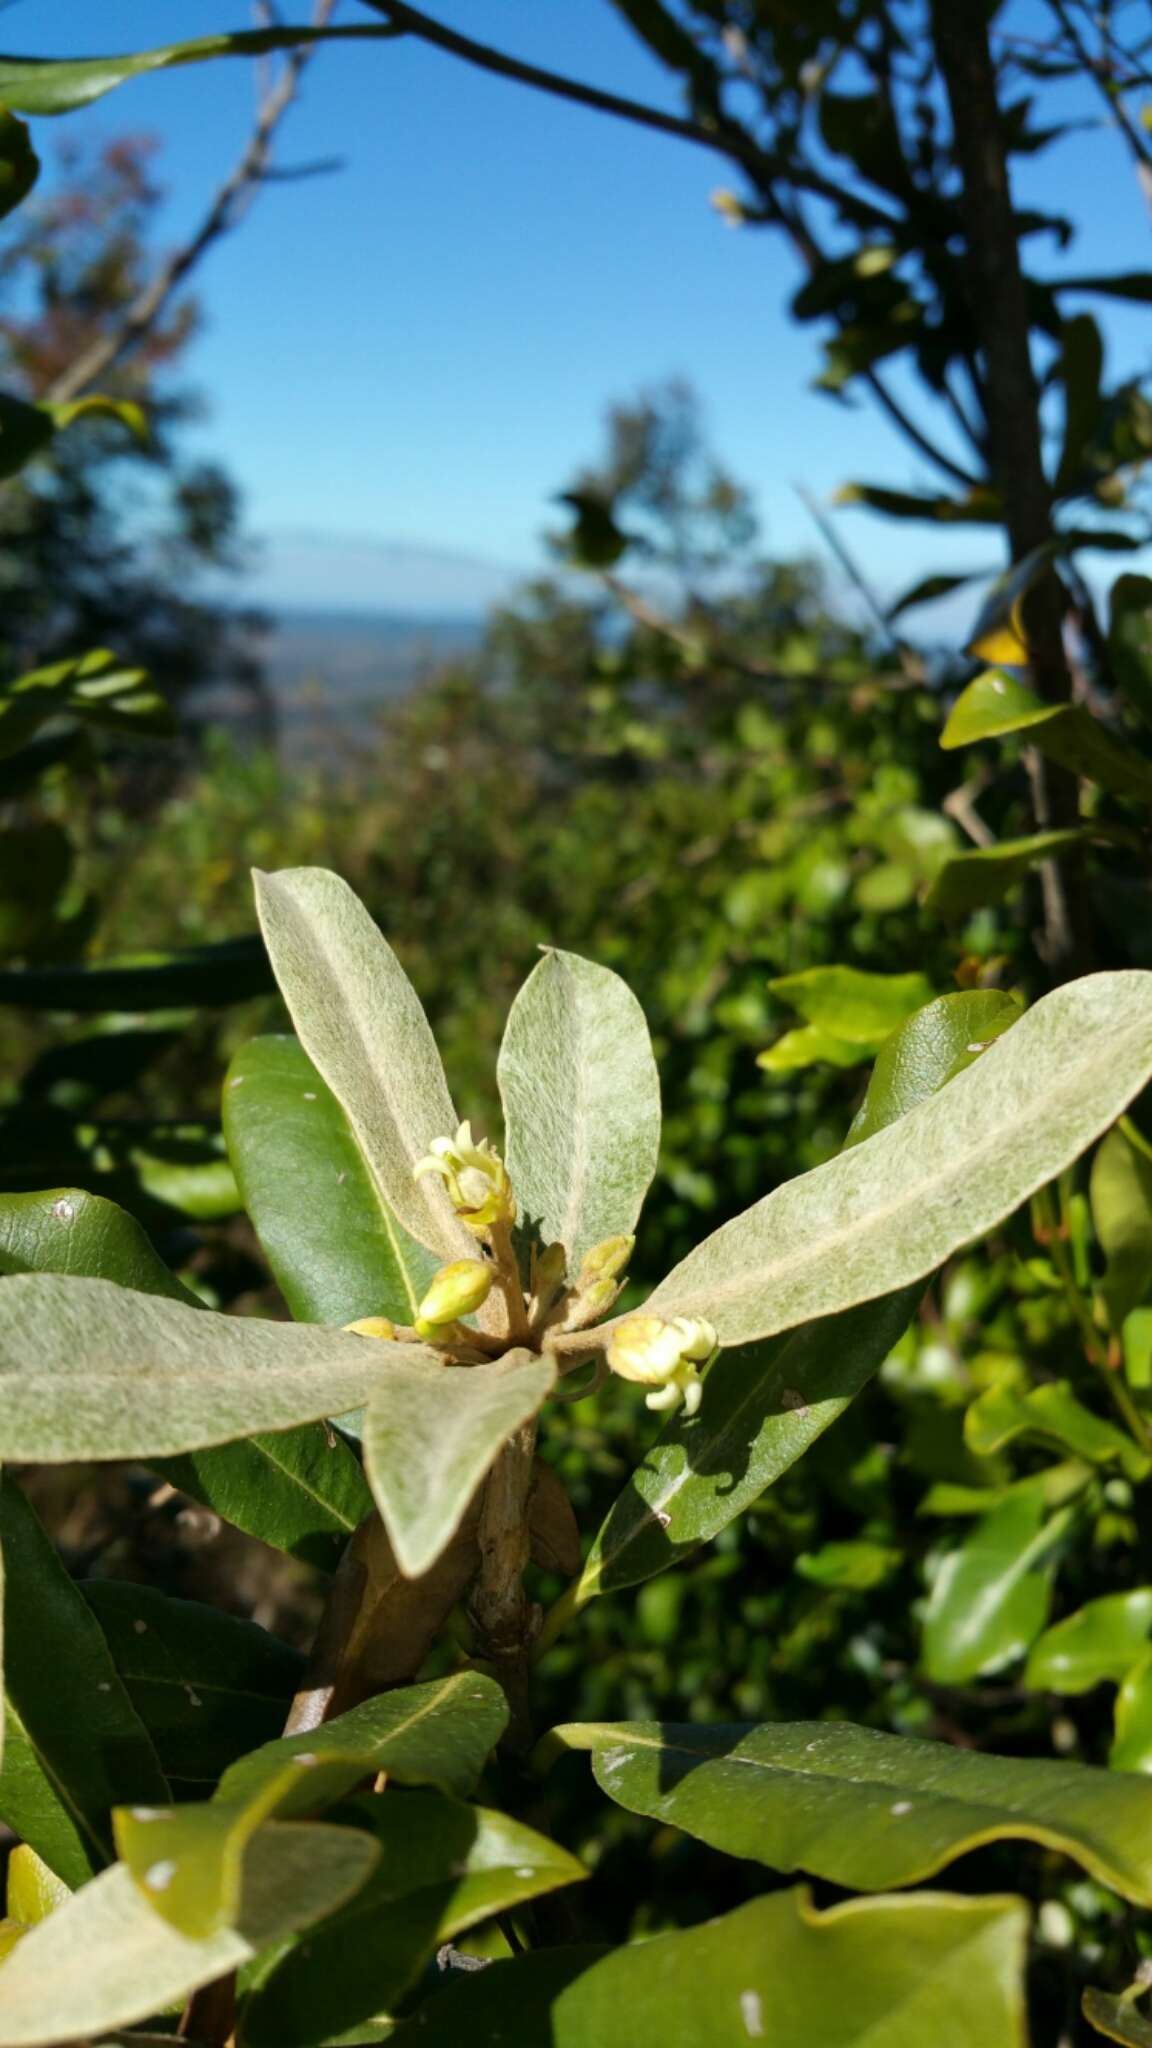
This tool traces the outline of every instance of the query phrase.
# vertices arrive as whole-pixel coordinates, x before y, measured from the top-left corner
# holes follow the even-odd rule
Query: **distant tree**
[[[100,377],[103,392],[144,403],[150,427],[147,442],[134,440],[119,422],[97,419],[78,423],[0,495],[0,657],[9,672],[72,655],[94,645],[110,645],[125,661],[148,668],[167,697],[183,704],[206,685],[224,685],[258,709],[262,693],[251,618],[198,591],[205,572],[235,570],[243,556],[238,493],[223,468],[184,455],[180,431],[197,414],[198,401],[175,380],[200,321],[197,304],[186,297],[161,315],[132,349]],[[162,189],[154,176],[155,143],[127,135],[93,152],[67,143],[58,156],[56,178],[11,220],[0,248],[0,386],[30,400],[43,399],[99,339],[114,333],[148,278]]]

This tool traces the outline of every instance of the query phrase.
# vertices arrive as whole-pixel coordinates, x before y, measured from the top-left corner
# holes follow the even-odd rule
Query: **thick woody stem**
[[[1030,314],[1009,180],[1003,119],[985,9],[951,0],[932,0],[933,39],[951,110],[955,153],[961,177],[959,209],[965,235],[969,307],[982,358],[983,392],[997,484],[1013,561],[1017,562],[1053,541],[1052,494],[1044,468],[1037,385],[1030,350]],[[1049,569],[1034,581],[1022,604],[1035,687],[1051,702],[1068,701],[1072,679],[1063,644],[1063,596],[1057,576]],[[1053,862],[1042,869],[1045,922],[1043,949],[1050,972],[1062,979],[1091,963],[1090,925],[1078,887]],[[1035,755],[1029,766],[1035,824],[1041,828],[1074,825],[1080,817],[1076,777]]]
[[[529,1498],[532,1486],[536,1428],[533,1421],[518,1431],[502,1450],[486,1482],[481,1503],[478,1536],[481,1563],[468,1598],[468,1616],[475,1631],[477,1659],[491,1665],[508,1698],[511,1717],[507,1746],[524,1754],[531,1745],[531,1730],[528,1709],[528,1672],[538,1617],[524,1593],[523,1576],[529,1557]]]

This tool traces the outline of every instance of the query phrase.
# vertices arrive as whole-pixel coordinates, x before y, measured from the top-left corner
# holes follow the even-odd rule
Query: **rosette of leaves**
[[[515,1954],[425,2007],[417,1983],[436,1946],[583,1874],[573,1858],[512,1815],[466,1803],[496,1740],[527,1749],[537,1620],[522,1587],[530,1554],[576,1570],[565,1500],[532,1461],[535,1417],[630,1349],[615,1294],[659,1149],[659,1092],[643,1014],[620,977],[572,954],[547,951],[512,1006],[499,1063],[506,1158],[465,1140],[429,1026],[398,960],[350,890],[324,870],[257,877],[259,919],[298,1036],[253,1041],[225,1081],[225,1122],[235,1178],[295,1322],[218,1315],[187,1296],[132,1220],[99,1199],[62,1189],[1,1204],[0,1455],[7,1464],[141,1458],[263,1539],[332,1569],[330,1599],[309,1669],[263,1655],[248,1624],[182,1619],[163,1596],[72,1585],[10,1478],[0,1490],[7,1571],[9,1742],[0,1811],[71,1896],[37,1919],[18,1887],[0,1982],[0,2048],[105,2037],[185,2005],[185,2037],[311,2047],[381,2038],[417,2000],[413,2028],[495,2042],[514,2013],[523,2042],[602,2043],[623,1998],[632,2042],[663,2041],[685,1998],[707,1997],[725,2017],[709,2039],[895,2043],[948,2011],[956,2044],[1023,2040],[1021,1903],[937,1893],[879,1896],[934,1874],[975,1843],[1009,1835],[1046,1843],[1134,1901],[1152,1901],[1152,1786],[1084,1768],[981,1757],[845,1726],[564,1725],[542,1751],[590,1750],[602,1789],[624,1807],[778,1872],[800,1870],[875,1897],[817,1914],[804,1893],[773,1894],[651,1952],[580,1945]],[[549,1634],[601,1591],[641,1583],[709,1540],[801,1456],[880,1366],[940,1262],[1008,1217],[1111,1127],[1152,1073],[1152,975],[1127,970],[1066,985],[1023,1014],[991,992],[939,998],[902,1027],[900,1056],[880,1061],[849,1146],[723,1225],[659,1283],[641,1313],[662,1328],[707,1324],[718,1340],[697,1411],[671,1417],[600,1529]],[[463,1606],[470,1646],[452,1675],[417,1684],[430,1645]],[[488,1162],[476,1183],[415,1168],[467,1154]],[[462,1267],[484,1284],[433,1313]]]

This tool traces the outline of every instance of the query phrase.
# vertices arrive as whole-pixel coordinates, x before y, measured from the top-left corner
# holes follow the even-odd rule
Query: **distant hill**
[[[290,759],[319,748],[335,751],[362,731],[375,706],[398,696],[443,665],[474,650],[483,634],[482,616],[431,615],[427,616],[317,609],[283,610],[275,616],[258,649],[276,706],[282,751]]]

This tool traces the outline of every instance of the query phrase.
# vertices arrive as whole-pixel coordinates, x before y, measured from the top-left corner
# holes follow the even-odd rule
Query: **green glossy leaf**
[[[1123,696],[1148,727],[1152,725],[1152,577],[1128,573],[1117,577],[1111,587],[1107,649],[1110,666]]]
[[[173,1807],[135,1806],[116,1811],[115,1843],[128,1868],[162,1917],[197,1940],[235,1922],[248,1846],[259,1826],[274,1818],[304,1819],[344,1799],[363,1780],[383,1772],[395,1784],[432,1786],[457,1794],[470,1793],[509,1719],[504,1694],[495,1681],[472,1671],[380,1695],[302,1735],[274,1740],[236,1761],[225,1772],[212,1801]],[[149,1876],[158,1864],[165,1874],[163,1887],[149,1886]]]
[[[851,482],[840,487],[834,495],[834,503],[845,505],[863,505],[883,515],[897,519],[953,524],[998,524],[1001,517],[1000,499],[996,493],[986,488],[975,489],[962,499],[896,491],[863,483]],[[3,89],[3,74],[0,66],[0,93]]]
[[[317,868],[254,875],[258,913],[272,965],[302,1045],[342,1107],[382,1198],[409,1234],[442,1258],[473,1256],[476,1243],[453,1213],[442,1181],[434,1173],[415,1178],[413,1170],[437,1136],[455,1133],[457,1122],[438,1051],[418,998],[394,953],[354,893],[338,876]]]
[[[144,1013],[191,1007],[220,1007],[265,994],[275,985],[262,943],[254,937],[244,937],[173,954],[157,954],[87,966],[46,967],[0,970],[0,1004],[19,1008],[85,1014],[113,1012]]]
[[[1114,1738],[1109,1761],[1115,1771],[1152,1774],[1152,1650],[1131,1666],[1121,1682],[1114,1709]]]
[[[56,1876],[29,1845],[21,1844],[11,1850],[8,1861],[6,1909],[8,1914],[26,1927],[37,1925],[71,1896],[70,1888]]]
[[[1120,1332],[1129,1313],[1143,1303],[1152,1287],[1152,1156],[1131,1141],[1120,1125],[1107,1134],[1094,1158],[1090,1180],[1090,1198],[1094,1230],[1108,1266],[1099,1288],[1113,1331]]]
[[[363,1429],[364,1466],[400,1569],[408,1578],[417,1578],[433,1564],[455,1534],[469,1504],[504,1443],[537,1413],[555,1383],[555,1362],[519,1349],[498,1360],[469,1367],[447,1367],[434,1355],[413,1347],[382,1346],[387,1363],[369,1402]]]
[[[542,1244],[560,1242],[567,1250],[570,1275],[575,1278],[586,1253],[611,1237],[632,1234],[656,1166],[660,1137],[659,1083],[644,1012],[625,982],[607,968],[568,952],[549,951],[524,983],[511,1008],[499,1056],[498,1075],[505,1120],[507,1165],[524,1230]]]
[[[903,1552],[867,1539],[825,1542],[818,1549],[798,1555],[794,1564],[795,1574],[813,1584],[852,1591],[870,1591],[887,1582],[904,1562]]]
[[[7,1476],[0,1485],[0,1542],[5,1558],[5,1685],[11,1712],[7,1748],[0,1780],[0,1815],[69,1886],[79,1884],[111,1857],[111,1807],[122,1800],[167,1800],[168,1788],[147,1733],[127,1691],[102,1632],[76,1584],[69,1577],[16,1483]]]
[[[919,1882],[979,1845],[1000,1840],[1033,1840],[1074,1859],[1093,1875],[1139,1905],[1152,1902],[1152,1786],[1139,1778],[1072,1763],[1001,1757],[839,1722],[807,1721],[796,1723],[708,1725],[641,1722],[571,1724],[552,1730],[538,1750],[542,1763],[571,1748],[591,1751],[597,1784],[622,1807],[695,1836],[727,1854],[751,1858],[783,1873],[799,1870],[855,1890],[872,1891]]]
[[[787,1032],[770,1047],[757,1055],[757,1065],[769,1072],[790,1073],[821,1062],[845,1069],[858,1065],[877,1049],[877,1041],[861,1043],[840,1039],[809,1024]]]
[[[325,1423],[310,1423],[168,1458],[151,1457],[150,1462],[175,1486],[234,1526],[272,1546],[324,1570],[334,1571],[347,1539],[373,1509],[372,1496],[358,1459],[343,1437]]]
[[[923,1623],[923,1665],[928,1676],[939,1684],[964,1685],[977,1676],[998,1671],[1021,1656],[1044,1628],[1050,1604],[1053,1557],[1067,1529],[1072,1510],[1062,1509],[1046,1521],[1042,1493],[1038,1490],[1011,1495],[975,1526],[962,1545],[943,1558],[932,1587]]]
[[[369,1173],[342,1110],[298,1041],[287,1035],[250,1040],[234,1058],[223,1088],[224,1130],[243,1201],[295,1320],[340,1325],[376,1314],[411,1325],[437,1262],[401,1228]]]
[[[656,1289],[648,1305],[666,1316],[701,1315],[714,1323],[725,1346],[747,1342],[896,1290],[927,1274],[960,1247],[985,1234],[1076,1158],[1115,1119],[1152,1073],[1152,976],[1132,971],[1088,977],[1051,992],[983,1053],[977,1063],[887,1129],[779,1188],[705,1240]]]
[[[251,57],[331,40],[381,40],[397,32],[383,23],[331,27],[322,30],[306,27],[265,28],[213,35],[135,53],[78,59],[41,59],[16,55],[0,55],[0,102],[20,112],[38,115],[59,115],[86,105],[133,78],[160,70],[221,57]]]
[[[916,1288],[754,1345],[723,1353],[707,1374],[705,1399],[696,1418],[671,1421],[633,1474],[595,1537],[576,1596],[581,1605],[600,1591],[615,1590],[655,1576],[711,1538],[755,1501],[837,1418],[883,1362],[913,1315],[920,1290]]]
[[[196,1601],[176,1599],[149,1587],[113,1581],[86,1581],[79,1589],[99,1624],[118,1673],[169,1782],[185,1790],[212,1788],[237,1757],[278,1736],[305,1665],[301,1654],[259,1626]]]
[[[1115,794],[1152,799],[1152,763],[1142,759],[1132,748],[1121,745],[1083,705],[1049,705],[1016,677],[1001,669],[990,669],[970,683],[958,698],[939,740],[942,748],[953,749],[1005,734],[1021,733],[1048,758]]]
[[[922,973],[878,974],[846,966],[824,966],[769,980],[770,993],[799,1012],[809,1024],[839,1040],[870,1047],[876,1040],[883,1040],[916,1011],[933,999],[931,982]]]
[[[396,2047],[505,2048],[603,2048],[625,2039],[631,2048],[744,2048],[756,2041],[768,2048],[928,2048],[1027,2048],[1023,1987],[1028,1912],[1021,1901],[1005,1897],[971,1899],[939,1893],[849,1902],[817,1914],[806,1891],[800,1888],[759,1898],[700,1926],[644,1939],[579,1968],[579,1953],[545,1951],[494,1964],[474,1981],[451,1986],[395,2032]]]
[[[1038,863],[1086,847],[1092,836],[1089,828],[1069,828],[1042,832],[956,855],[944,863],[924,896],[924,909],[946,918],[964,918],[976,910],[1002,901]]]
[[[345,1540],[372,1509],[372,1498],[358,1461],[345,1442],[318,1423],[197,1452],[157,1463],[171,1483],[249,1534],[323,1568],[334,1569]],[[0,1271],[48,1270],[109,1279],[124,1287],[200,1305],[166,1269],[135,1219],[112,1203],[77,1189],[0,1198]]]
[[[237,1803],[257,1795],[282,1772],[286,1762],[301,1754],[357,1759],[361,1776],[383,1770],[403,1785],[429,1785],[461,1797],[473,1792],[484,1763],[503,1733],[508,1717],[505,1695],[493,1679],[469,1670],[380,1695],[303,1735],[283,1738],[241,1759],[225,1776],[220,1785],[220,1798]]]
[[[999,991],[983,990],[944,995],[929,1003],[894,1031],[881,1049],[863,1102],[849,1130],[845,1146],[858,1144],[907,1114],[971,1065],[993,1040],[1001,1036],[1021,1016],[1021,1005],[1015,997]]]
[[[50,2048],[61,2041],[89,2038],[182,2003],[195,1989],[251,1962],[256,1954],[331,1913],[362,1887],[379,1859],[378,1847],[366,1831],[320,1824],[277,1823],[259,1832],[249,1850],[239,1928],[192,1942],[167,1925],[143,1897],[123,1865],[104,1872],[21,1940],[0,1973],[0,2048]]]
[[[1134,2004],[1129,1996],[1116,1996],[1089,1986],[1082,1995],[1082,2011],[1093,2027],[1107,2039],[1124,2044],[1124,2048],[1152,2048],[1152,2023]]]
[[[123,1289],[110,1282],[36,1274],[0,1280],[0,1458],[9,1462],[47,1462],[163,1456],[226,1441],[253,1431],[282,1429],[362,1405],[381,1374],[385,1353],[379,1341],[311,1327],[221,1315]],[[387,1349],[388,1368],[424,1364],[434,1355],[419,1347],[394,1346]]]
[[[391,2010],[441,1944],[481,1920],[586,1877],[583,1867],[567,1852],[506,1815],[463,1805],[436,1792],[406,1792],[358,1801],[358,1817],[370,1826],[382,1852],[378,1872],[352,1904],[305,1943],[297,1944],[267,1976],[245,2010],[245,2038],[253,2048],[299,2048],[344,2031],[379,2012]]]
[[[112,650],[98,649],[20,675],[0,685],[0,760],[28,742],[46,720],[64,717],[103,729],[128,733],[164,734],[173,731],[172,710],[143,669],[124,667]]]
[[[891,622],[908,610],[936,601],[968,583],[996,572],[975,570],[966,572],[951,572],[931,574],[921,579],[907,589],[886,609],[885,616]]]
[[[1148,1475],[1152,1462],[1123,1429],[1092,1412],[1077,1399],[1067,1381],[1041,1383],[1022,1396],[1003,1384],[990,1387],[966,1411],[964,1431],[966,1444],[979,1457],[991,1457],[1021,1436],[1036,1437],[1054,1443],[1093,1465],[1119,1464],[1130,1479],[1138,1482]]]
[[[1104,1681],[1120,1684],[1131,1668],[1145,1657],[1152,1628],[1152,1588],[1146,1587],[1094,1599],[1046,1630],[1032,1646],[1022,1681],[1028,1689],[1049,1690],[1071,1695],[1085,1693]]]
[[[7,1275],[37,1271],[102,1278],[141,1292],[164,1296],[197,1307],[196,1299],[168,1270],[138,1222],[115,1203],[76,1188],[57,1188],[41,1192],[0,1196],[0,1273]]]
[[[195,1221],[214,1221],[237,1215],[242,1201],[225,1150],[222,1133],[199,1124],[158,1130],[146,1143],[133,1145],[126,1156],[145,1197]]]

